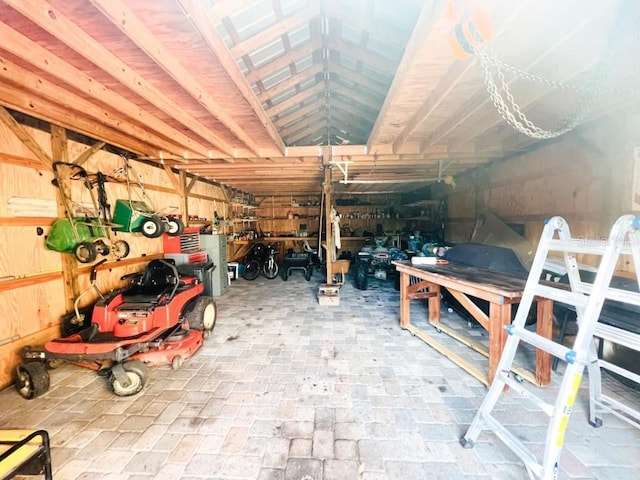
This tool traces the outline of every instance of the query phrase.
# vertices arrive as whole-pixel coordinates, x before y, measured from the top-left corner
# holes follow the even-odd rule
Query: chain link
[[[504,120],[518,131],[530,137],[538,139],[551,139],[567,133],[586,120],[594,105],[596,100],[605,93],[602,89],[598,89],[591,87],[579,87],[545,79],[519,70],[509,66],[498,60],[493,56],[484,51],[476,50],[476,55],[483,72],[484,82],[488,93],[494,105]],[[536,126],[521,110],[510,91],[508,82],[505,77],[505,70],[527,80],[563,90],[576,90],[582,93],[579,103],[574,113],[564,118],[555,128],[548,130]],[[492,68],[496,70],[495,77]]]

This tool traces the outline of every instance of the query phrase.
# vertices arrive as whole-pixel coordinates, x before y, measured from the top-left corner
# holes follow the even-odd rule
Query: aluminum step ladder
[[[611,299],[640,306],[640,294],[609,287],[619,257],[623,254],[632,256],[638,281],[640,286],[640,217],[625,214],[615,222],[607,240],[572,239],[566,220],[556,216],[546,222],[515,319],[507,328],[508,336],[495,377],[485,398],[466,433],[459,442],[466,448],[471,448],[482,430],[491,430],[523,461],[531,479],[557,479],[560,456],[568,423],[581,382],[584,368],[588,368],[590,384],[590,421],[595,427],[602,423],[596,417],[596,405],[603,406],[600,381],[601,362],[598,358],[595,346],[594,335],[615,341],[598,322],[604,300]],[[551,417],[546,433],[544,455],[541,460],[491,414],[503,391],[507,387],[531,401]],[[521,342],[535,346],[567,362],[562,381],[554,405],[536,396],[509,374],[518,347]],[[525,329],[526,318],[535,297],[551,298],[555,301],[576,306],[578,329],[573,346],[569,348]],[[544,265],[549,252],[561,252],[568,272],[569,285],[542,282]],[[575,254],[579,253],[600,255],[601,259],[593,284],[581,281]],[[640,421],[640,414],[628,408],[634,417]]]

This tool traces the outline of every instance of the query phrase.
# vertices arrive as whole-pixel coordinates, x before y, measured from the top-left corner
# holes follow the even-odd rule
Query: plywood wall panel
[[[449,239],[460,242],[466,233],[471,231],[478,212],[488,209],[505,221],[524,224],[526,238],[536,245],[539,240],[545,219],[558,214],[568,221],[573,236],[590,241],[602,241],[607,238],[613,222],[622,214],[629,213],[631,204],[631,187],[633,179],[633,148],[640,145],[640,130],[636,129],[640,118],[639,114],[626,114],[580,129],[530,153],[485,166],[458,179],[458,190],[448,198],[450,224],[447,229]],[[581,254],[577,259],[582,263],[596,266],[600,257]],[[629,259],[623,258],[618,265],[619,270],[629,271],[633,269]]]

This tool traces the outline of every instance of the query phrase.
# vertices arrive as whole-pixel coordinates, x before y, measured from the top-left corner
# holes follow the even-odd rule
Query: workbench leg
[[[428,298],[428,313],[429,317],[428,319],[431,324],[436,324],[440,322],[441,312],[441,295],[440,286],[436,284],[430,283],[429,286],[429,292],[435,294]]]
[[[537,298],[537,315],[536,330],[537,334],[545,338],[552,339],[553,333],[553,300],[542,298]],[[536,383],[541,386],[550,384],[551,370],[551,354],[541,349],[536,349],[536,364],[535,375]]]
[[[511,304],[500,304],[491,303],[489,310],[489,367],[488,378],[489,384],[493,381],[507,337],[505,327],[511,323]]]
[[[407,329],[410,324],[410,299],[408,295],[409,279],[409,274],[404,272],[400,272],[400,325],[402,329]]]

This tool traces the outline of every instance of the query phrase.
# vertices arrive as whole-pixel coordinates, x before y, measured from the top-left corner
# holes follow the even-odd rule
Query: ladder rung
[[[568,290],[537,284],[534,289],[534,294],[538,296],[546,298],[563,303],[582,307],[586,307],[589,297],[581,293],[575,292]]]
[[[527,399],[544,411],[548,416],[553,416],[555,410],[555,406],[548,403],[532,393],[522,386],[520,382],[513,378],[505,372],[502,371],[497,374],[500,378],[503,381],[513,390],[517,393],[523,396],[523,398]]]
[[[541,349],[553,355],[570,363],[573,363],[578,360],[575,351],[563,345],[528,330],[524,328],[513,325],[506,326],[507,333],[521,339],[537,348]]]
[[[603,255],[607,249],[608,241],[604,240],[601,242],[585,240],[586,239],[569,239],[565,240],[551,239],[543,243],[549,250],[558,251],[599,255]],[[620,249],[619,254],[632,254],[632,250],[630,244],[624,244]]]
[[[599,322],[595,326],[594,336],[616,343],[636,351],[640,351],[640,335],[629,331]]]

